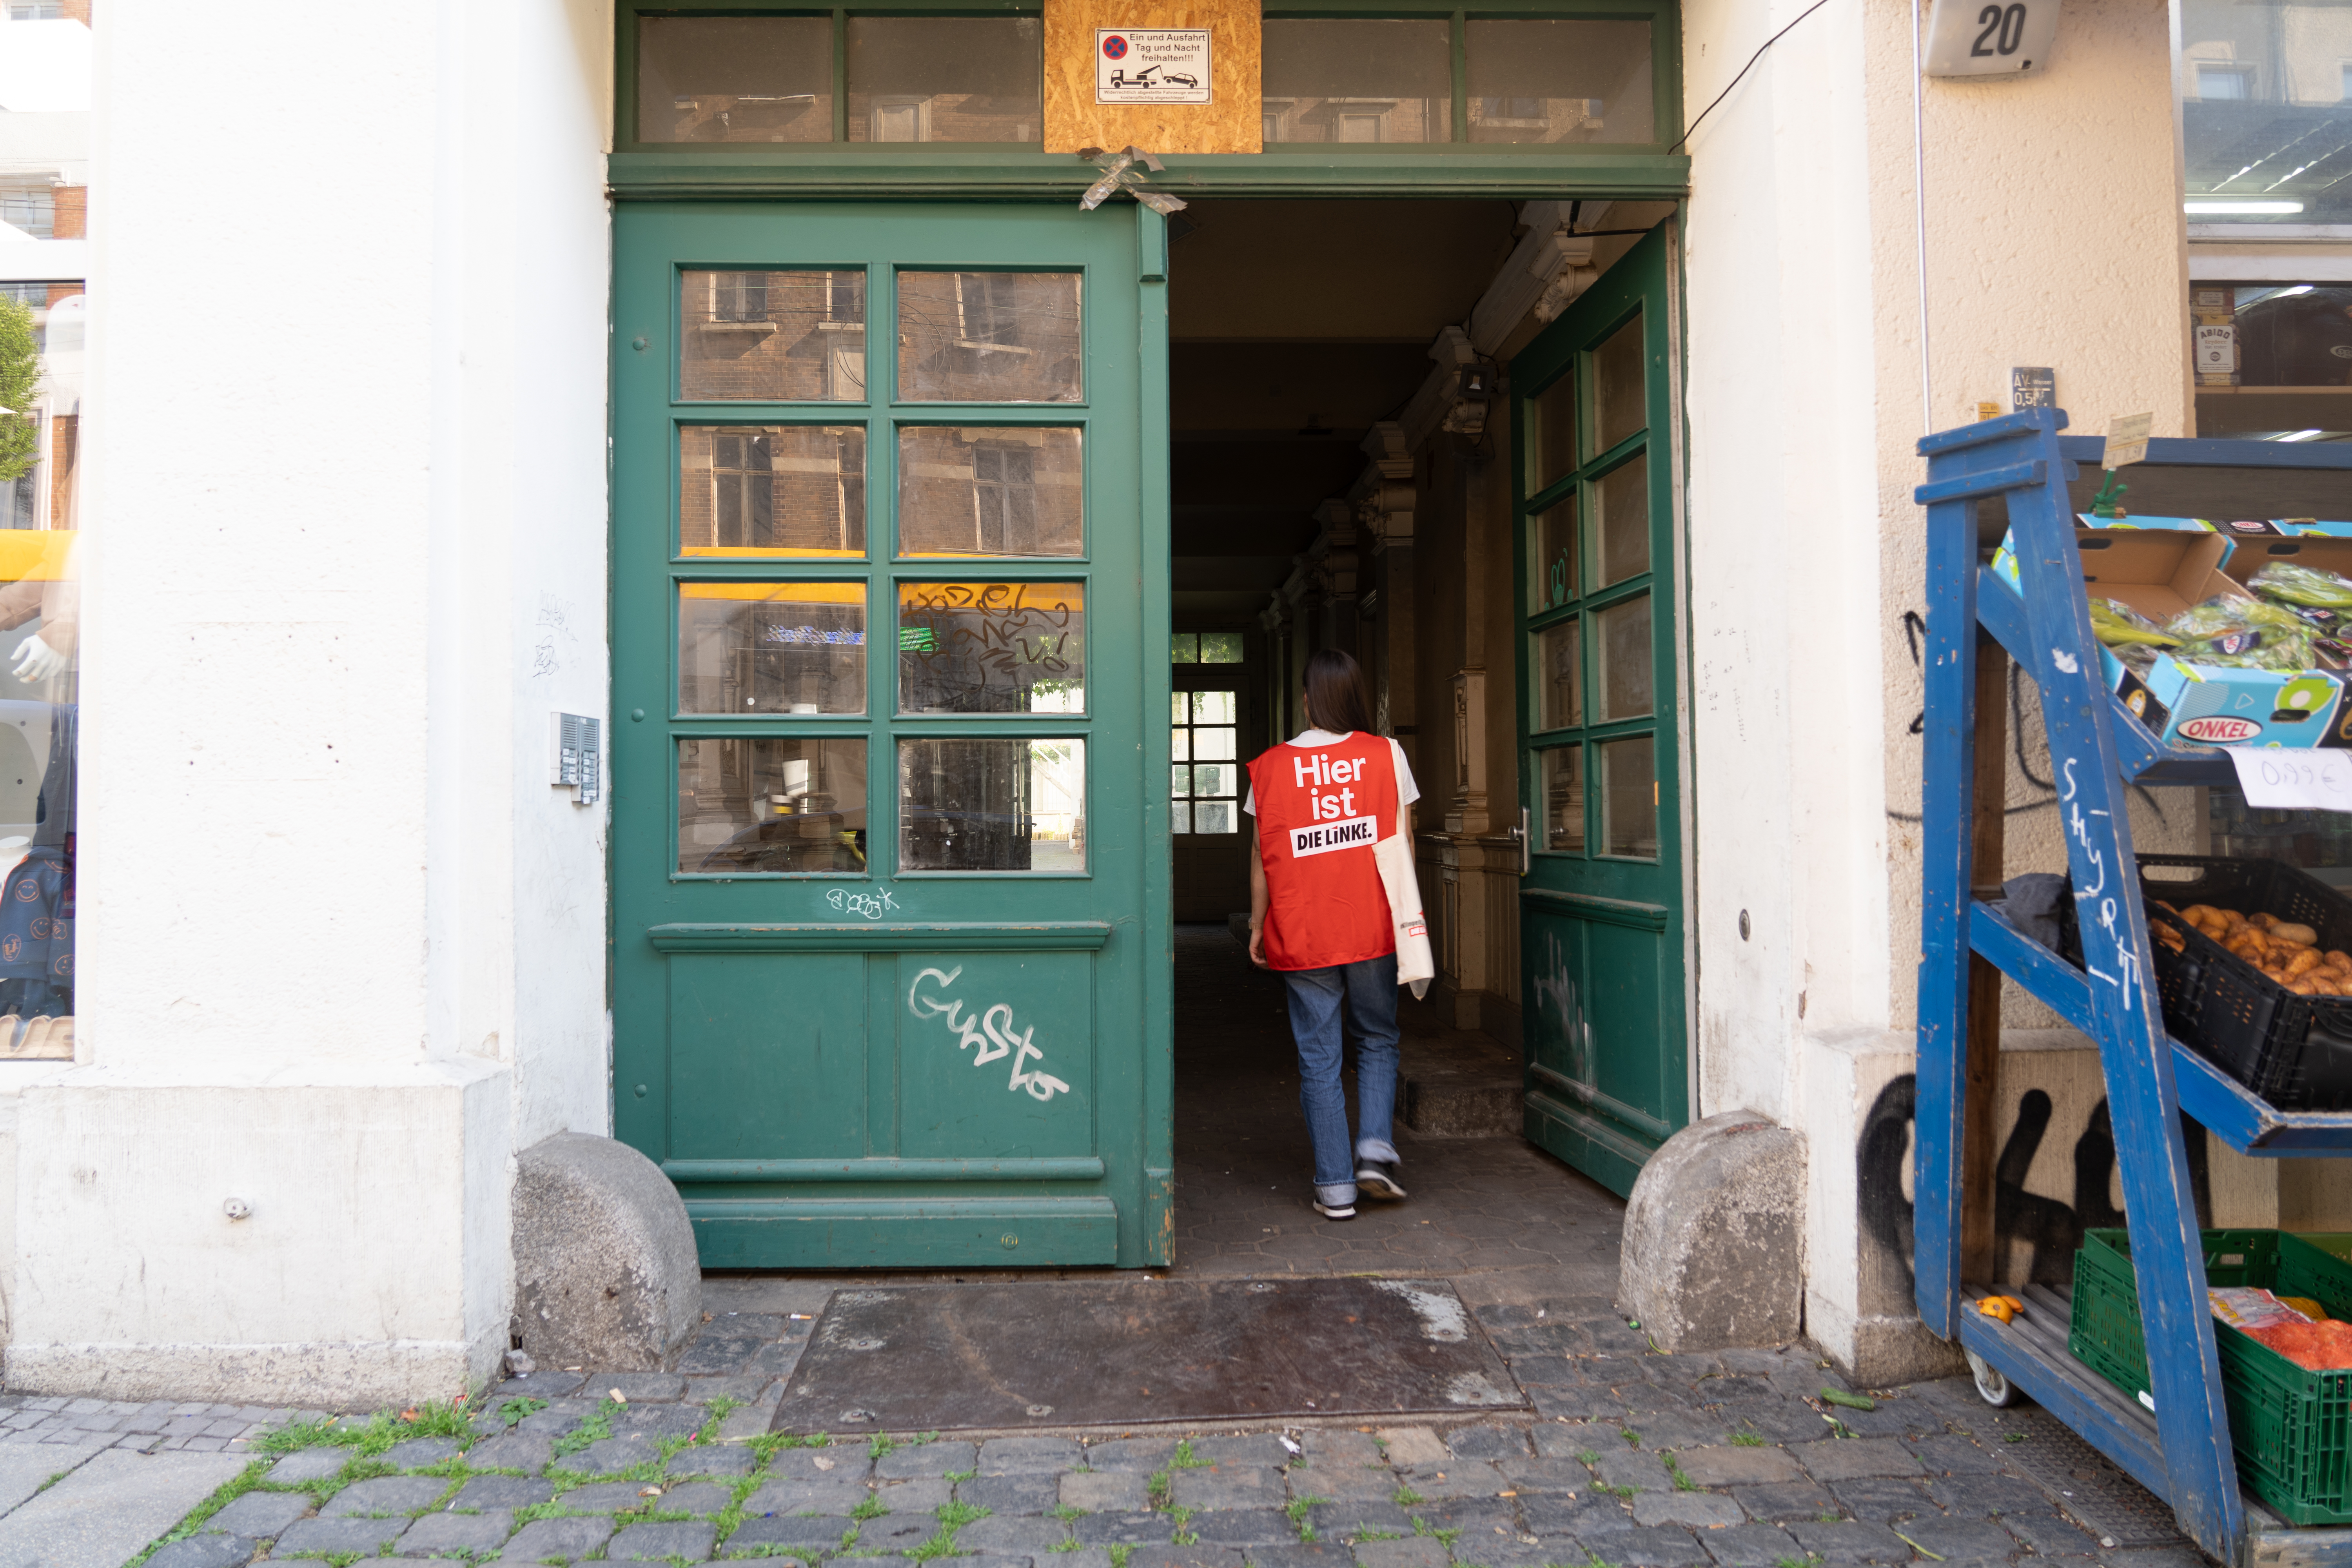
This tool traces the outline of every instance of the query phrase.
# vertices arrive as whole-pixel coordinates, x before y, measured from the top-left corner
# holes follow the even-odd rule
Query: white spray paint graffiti
[[[1568,962],[1568,956],[1556,932],[1546,932],[1543,969],[1534,981],[1539,1013],[1547,1001],[1559,1020],[1559,1036],[1569,1050],[1568,1076],[1579,1082],[1592,1081],[1589,1025],[1585,1023],[1578,1002],[1576,984]]]
[[[997,1003],[974,1018],[964,1014],[962,1002],[922,993],[925,981],[936,981],[940,992],[952,985],[962,971],[960,966],[949,972],[929,967],[919,973],[909,990],[908,1007],[918,1019],[937,1016],[960,1036],[958,1049],[977,1047],[972,1065],[984,1065],[1010,1055],[1013,1058],[1007,1089],[1025,1089],[1033,1098],[1044,1102],[1069,1089],[1066,1082],[1040,1071],[1024,1070],[1024,1063],[1033,1057],[1042,1060],[1044,1052],[1032,1043],[1035,1026],[1014,1034],[1013,1011],[1008,1004]]]
[[[2095,923],[2115,938],[2121,976],[2110,975],[2085,963],[2089,975],[2119,989],[2122,1010],[2127,1015],[2135,1010],[2141,984],[2137,952],[2127,931],[2117,929],[2118,901],[2107,889],[2108,867],[2091,839],[2088,821],[2077,799],[2076,758],[2065,757],[2058,769],[2063,790],[2060,796],[2067,833],[2077,841],[2095,874],[2088,886],[2075,889],[2077,903],[2090,905],[2095,900]],[[2107,818],[2109,812],[2093,808],[2088,816]]]
[[[886,914],[900,910],[888,889],[883,889],[872,893],[857,892],[837,888],[827,892],[827,901],[835,910],[857,914],[869,921],[878,920]]]

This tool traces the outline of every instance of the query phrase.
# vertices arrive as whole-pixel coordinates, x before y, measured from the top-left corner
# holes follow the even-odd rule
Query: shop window
[[[1655,138],[1651,24],[1643,21],[1537,20],[1471,20],[1465,26],[1471,141],[1480,142],[1647,142]]]
[[[57,193],[47,175],[26,178],[0,179],[0,223],[26,237],[38,240],[55,237]]]
[[[1031,17],[851,16],[846,23],[845,55],[849,142],[1032,142],[1042,140],[1042,23]]]
[[[2198,434],[2201,437],[2296,442],[2352,440],[2352,285],[2335,283],[2233,284],[2200,282],[2191,289],[2191,334]]]
[[[1433,142],[1451,139],[1452,102],[1451,25],[1443,19],[1268,19],[1263,24],[1263,120],[1266,142]]]
[[[2183,55],[2181,79],[2186,211],[2191,225],[2237,224],[2339,225],[2352,223],[2352,90],[2347,89],[2346,59],[2352,47],[2345,6],[2331,0],[2182,0],[2177,8]]]
[[[1203,835],[1240,832],[1240,805],[1244,774],[1237,754],[1237,694],[1232,691],[1199,690],[1173,692],[1171,710],[1171,826],[1174,833]]]

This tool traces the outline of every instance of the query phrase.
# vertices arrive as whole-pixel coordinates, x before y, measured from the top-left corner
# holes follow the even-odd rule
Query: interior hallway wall
[[[604,417],[610,9],[599,0],[492,0],[376,11],[268,5],[223,15],[154,0],[116,0],[97,16],[98,142],[93,183],[81,886],[81,1056],[70,1073],[25,1094],[16,1142],[17,1284],[5,1369],[12,1388],[351,1405],[444,1394],[489,1372],[506,1343],[512,1297],[508,1212],[514,1149],[556,1129],[605,1130],[603,816],[546,784],[550,710],[604,714]],[[283,201],[222,200],[221,174],[265,148]],[[365,93],[331,62],[366,59]]]

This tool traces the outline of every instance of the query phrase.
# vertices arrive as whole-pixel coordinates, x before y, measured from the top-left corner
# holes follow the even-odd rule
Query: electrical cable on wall
[[[1817,0],[1759,47],[1728,85],[1700,113],[1679,138],[1665,150],[1670,154],[1687,141],[1712,110],[1724,100],[1767,50],[1805,19],[1827,4],[1829,0]]]

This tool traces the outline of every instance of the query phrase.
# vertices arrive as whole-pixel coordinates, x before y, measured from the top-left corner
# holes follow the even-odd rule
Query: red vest
[[[1392,744],[1383,736],[1358,731],[1323,747],[1279,744],[1249,763],[1262,860],[1270,895],[1263,946],[1269,967],[1278,970],[1316,969],[1376,958],[1394,952],[1393,923],[1373,850],[1378,840],[1395,832],[1398,806]]]

